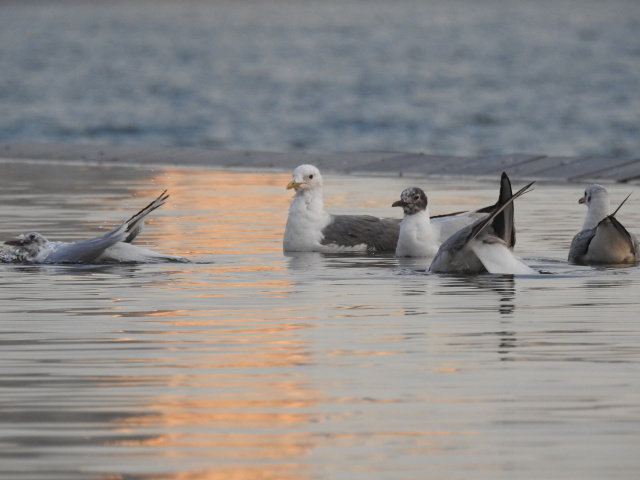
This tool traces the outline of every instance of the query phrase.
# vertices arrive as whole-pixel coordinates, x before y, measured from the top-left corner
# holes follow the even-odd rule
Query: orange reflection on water
[[[193,391],[194,375],[171,375],[171,382],[176,384],[166,386],[165,391],[174,393],[150,397],[141,414],[118,419],[117,431],[127,434],[111,443],[131,450],[130,455],[142,446],[144,455],[151,453],[158,463],[164,464],[166,459],[178,458],[187,460],[193,471],[182,471],[154,477],[167,479],[196,478],[208,479],[231,478],[251,480],[258,478],[287,478],[300,480],[307,477],[303,473],[307,467],[301,460],[318,444],[310,434],[299,433],[305,425],[319,421],[316,414],[308,412],[321,400],[319,392],[305,386],[302,381],[283,380],[278,376],[263,378],[244,375],[233,376],[226,373],[219,378],[202,375],[203,382],[218,382],[218,388],[211,387],[203,394],[201,389]],[[245,382],[250,392],[240,392]]]
[[[115,428],[123,437],[110,442],[114,445],[126,448],[129,455],[151,455],[161,465],[176,458],[190,465],[190,472],[164,473],[153,478],[247,479],[266,478],[300,480],[307,478],[303,472],[309,467],[302,461],[318,444],[310,434],[297,433],[307,425],[317,423],[319,419],[315,409],[327,400],[321,392],[309,386],[306,376],[286,374],[294,367],[312,362],[306,341],[296,332],[311,325],[289,320],[280,313],[245,309],[234,310],[232,305],[230,309],[172,310],[131,312],[165,327],[156,331],[159,335],[147,344],[147,351],[153,354],[139,357],[135,350],[126,362],[136,366],[135,375],[109,379],[110,384],[118,383],[131,387],[150,385],[146,401],[130,415],[124,415],[115,421]]]
[[[291,195],[285,188],[289,175],[263,172],[243,172],[168,168],[154,177],[154,183],[168,190],[171,196],[163,215],[175,215],[177,221],[168,220],[157,223],[158,236],[160,244],[185,255],[226,254],[252,253],[259,254],[281,252],[281,240]],[[137,192],[139,196],[149,196],[147,187]]]
[[[302,480],[312,477],[312,452],[327,446],[349,448],[389,437],[398,438],[412,448],[442,448],[442,432],[409,430],[394,426],[391,431],[348,432],[337,426],[344,419],[371,409],[362,406],[360,398],[332,397],[330,391],[316,389],[315,368],[299,368],[318,362],[317,352],[300,330],[317,327],[317,318],[303,316],[312,313],[286,307],[285,301],[259,302],[261,294],[270,299],[287,293],[294,282],[289,277],[274,274],[283,269],[281,241],[292,192],[284,191],[290,175],[252,172],[228,172],[174,168],[156,176],[153,182],[169,190],[172,198],[153,227],[162,251],[191,257],[210,256],[211,264],[187,267],[176,276],[180,279],[166,284],[167,305],[180,307],[128,312],[128,316],[140,316],[159,329],[150,329],[142,356],[135,348],[125,363],[133,367],[131,376],[122,376],[121,384],[140,389],[135,398],[140,404],[129,414],[114,422],[116,430],[127,433],[112,443],[149,457],[151,463],[165,464],[175,458],[185,459],[179,465],[189,465],[188,471],[158,474],[153,479],[180,480],[244,480],[267,479]],[[365,358],[397,354],[391,350],[331,349],[322,353],[324,358],[352,356]],[[344,308],[345,316],[368,316],[376,307],[357,305]],[[181,289],[187,298],[172,296]],[[225,260],[216,264],[216,256],[224,256]],[[216,297],[225,297],[225,301],[216,303]],[[234,256],[242,256],[242,260],[234,263]],[[147,188],[138,195],[149,195]]]
[[[169,473],[159,473],[152,476],[142,476],[138,478],[157,480],[305,480],[311,478],[311,475],[304,473],[305,466],[292,463],[272,465],[272,464],[257,465],[245,464],[236,465],[225,462],[208,469],[199,469],[195,468],[189,471],[181,471]],[[102,475],[98,478],[109,480],[122,480],[130,477],[117,475]]]

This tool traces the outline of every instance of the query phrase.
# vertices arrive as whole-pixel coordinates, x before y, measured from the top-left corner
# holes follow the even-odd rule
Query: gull
[[[174,261],[181,262],[187,262],[185,258],[161,254],[144,248],[130,244],[142,230],[146,216],[164,204],[169,196],[165,191],[152,202],[117,227],[97,237],[76,242],[49,241],[42,234],[35,232],[26,233],[4,243],[13,249],[12,254],[17,262],[40,264],[91,264],[140,262],[144,263]]]
[[[397,257],[433,257],[437,252],[440,244],[436,230],[431,221],[428,208],[428,200],[424,191],[417,187],[410,187],[401,192],[401,199],[393,203],[391,207],[402,207],[404,214],[403,218],[401,222],[397,246],[395,252]]]
[[[398,241],[395,253],[399,257],[434,257],[441,243],[461,229],[489,213],[493,210],[493,206],[469,212],[461,212],[431,217],[429,212],[427,195],[420,187],[409,187],[402,192],[400,200],[393,203],[391,207],[402,207],[404,214],[400,227]]]
[[[441,245],[430,266],[430,271],[436,273],[479,274],[477,273],[511,274],[533,274],[537,273],[512,254],[512,250],[515,244],[515,234],[513,201],[520,196],[527,192],[534,182],[530,183],[511,196],[510,180],[507,175],[502,173],[500,196],[491,213],[456,233]]]
[[[608,193],[604,186],[592,183],[584,192],[584,196],[579,199],[579,204],[586,204],[587,210],[582,230],[574,236],[569,251],[568,260],[573,263],[586,265],[591,264],[633,264],[640,261],[639,246],[638,239],[625,228],[615,217],[617,213],[631,195],[627,196],[613,213],[609,215],[610,205]]]
[[[295,190],[290,206],[283,239],[283,251],[291,252],[396,252],[401,219],[383,218],[367,215],[334,215],[324,210],[323,195],[323,181],[320,171],[313,165],[303,164],[294,169],[291,180],[285,188]],[[443,215],[438,222],[449,223],[450,235],[463,226],[458,224],[456,220],[446,220]],[[457,214],[451,214],[452,218]]]
[[[383,218],[367,215],[334,215],[324,210],[323,199],[323,180],[319,170],[315,166],[304,164],[297,167],[293,172],[291,181],[285,188],[296,190],[291,202],[283,240],[283,248],[285,252],[307,252],[311,251],[328,252],[368,251],[385,252],[395,252],[399,229],[400,219]]]

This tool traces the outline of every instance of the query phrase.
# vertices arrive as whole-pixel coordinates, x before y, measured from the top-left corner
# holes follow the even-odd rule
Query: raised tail
[[[131,243],[143,229],[145,219],[147,215],[163,205],[169,197],[169,195],[165,189],[157,198],[135,214],[125,222],[126,226],[127,237],[123,241],[127,243]]]
[[[501,238],[511,250],[515,246],[516,240],[516,235],[514,217],[514,206],[511,201],[506,208],[495,217],[492,224],[495,235]],[[507,203],[509,199],[513,195],[510,180],[506,172],[503,172],[501,178],[501,186],[498,200],[494,207],[496,208],[503,204]]]
[[[495,231],[508,245],[513,246],[511,238],[506,239],[503,235],[508,234],[509,238],[514,235],[513,216],[513,207],[509,208],[515,199],[531,190],[528,189],[536,182],[531,182],[512,195],[505,195],[506,198],[503,198],[503,189],[505,176],[508,184],[508,190],[511,191],[511,186],[507,176],[503,173],[503,180],[501,187],[500,197],[494,208],[493,212],[480,222],[474,226],[468,241],[472,240],[478,236],[487,226],[491,224]],[[496,225],[495,221],[508,207],[510,211],[510,215],[508,214],[499,220]],[[503,228],[502,236],[499,229],[496,231],[496,228]]]
[[[617,213],[626,202],[631,195],[633,193],[630,193],[621,203],[618,207],[613,213],[608,216],[611,217],[615,217],[615,216]]]

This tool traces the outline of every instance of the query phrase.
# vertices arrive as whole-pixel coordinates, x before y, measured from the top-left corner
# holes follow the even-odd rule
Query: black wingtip
[[[531,191],[530,188],[536,181],[533,181],[523,187],[514,194],[511,195],[505,200],[500,199],[493,212],[489,215],[473,229],[474,231],[469,238],[473,239],[479,235],[485,228],[495,220],[497,216],[501,214],[506,208],[512,205],[513,201],[522,195]],[[509,243],[506,239],[505,242]],[[510,181],[509,183],[509,189],[510,187]]]
[[[615,217],[615,216],[617,213],[629,198],[632,194],[634,192],[632,192],[624,199],[618,207],[613,213],[608,216],[611,217]]]
[[[170,195],[166,192],[169,190],[164,190],[158,197],[136,213],[130,219],[126,221],[127,225],[127,231],[131,231],[142,219],[155,210],[165,204]]]
[[[495,234],[499,237],[511,248],[515,247],[516,239],[515,224],[514,215],[515,217],[513,204],[511,204],[500,213],[500,214],[496,216],[492,223]],[[512,189],[511,182],[506,172],[502,172],[501,179],[499,197],[495,205],[497,207],[507,202],[513,194]]]

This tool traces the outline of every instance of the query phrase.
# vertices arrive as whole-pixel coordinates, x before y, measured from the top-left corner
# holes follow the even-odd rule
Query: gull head
[[[602,205],[606,204],[608,209],[609,200],[608,193],[605,187],[601,185],[597,184],[592,184],[585,189],[584,196],[579,199],[578,204],[585,204],[589,209],[593,205]]]
[[[304,164],[299,166],[293,171],[291,180],[286,187],[286,189],[295,189],[296,193],[313,190],[318,190],[322,188],[323,182],[319,169],[312,165]]]
[[[413,215],[425,210],[426,210],[428,203],[427,197],[425,193],[422,189],[415,187],[411,187],[404,190],[401,195],[401,199],[393,203],[391,207],[402,207],[405,215]]]
[[[35,257],[42,249],[46,248],[48,241],[44,236],[36,232],[32,232],[20,235],[14,240],[5,241],[5,245],[18,247],[24,251],[26,257]]]
[[[609,215],[610,207],[610,203],[607,190],[602,185],[596,184],[592,184],[585,189],[584,196],[579,199],[579,204],[585,204],[588,208],[583,225],[583,230],[595,228],[599,222]]]

